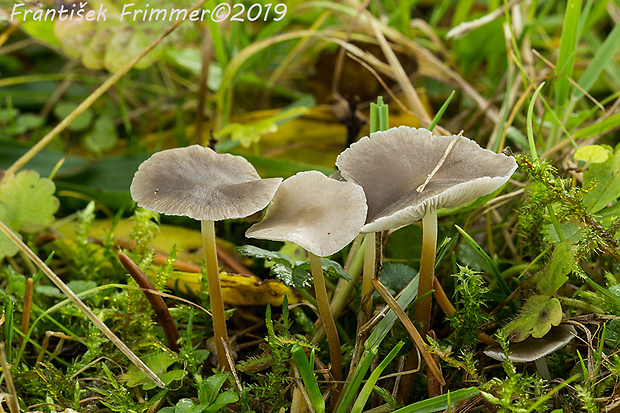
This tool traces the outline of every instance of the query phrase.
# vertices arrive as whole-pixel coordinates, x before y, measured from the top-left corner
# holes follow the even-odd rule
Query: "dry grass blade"
[[[430,124],[431,120],[418,95],[394,52],[388,43],[384,35],[380,29],[377,21],[369,16],[370,21],[377,37],[378,42],[394,73],[394,77],[401,87],[412,109],[422,121],[424,123],[428,126]]]
[[[122,353],[126,356],[148,377],[161,388],[165,388],[165,385],[150,368],[135,355],[84,303],[32,250],[25,244],[0,220],[0,230],[19,247],[22,252],[43,272],[106,336],[113,343],[117,346]]]
[[[5,380],[8,392],[8,396],[6,399],[8,405],[11,413],[19,413],[20,411],[16,390],[13,381],[9,366],[6,358],[5,347],[5,343],[0,341],[0,363]]]
[[[429,368],[437,380],[443,387],[447,384],[432,356],[427,352],[422,338],[413,323],[396,301],[380,282],[379,280],[373,278],[372,282],[373,286],[388,305],[396,314],[410,335],[419,351],[426,362]]]
[[[505,12],[506,7],[509,9],[521,2],[523,0],[513,0],[505,6],[501,6],[488,14],[480,18],[468,22],[464,22],[451,29],[446,35],[446,39],[459,39],[461,38],[471,31],[477,28],[481,27],[502,16]]]

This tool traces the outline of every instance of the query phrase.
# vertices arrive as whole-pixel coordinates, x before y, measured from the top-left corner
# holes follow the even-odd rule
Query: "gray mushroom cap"
[[[531,362],[546,356],[563,347],[571,341],[577,334],[575,328],[570,325],[561,325],[551,328],[547,334],[541,338],[536,338],[530,337],[518,343],[509,344],[509,360],[515,363],[522,363]],[[503,350],[499,346],[495,346],[483,351],[487,356],[499,361],[503,361],[505,357]]]
[[[133,179],[130,189],[132,198],[142,207],[164,214],[186,216],[198,220],[210,220],[214,221],[246,217],[266,207],[282,180],[281,178],[261,179],[252,165],[244,157],[218,153],[206,147],[195,145],[187,147],[161,151],[154,154],[140,165]]]
[[[362,186],[366,194],[368,205],[368,214],[366,223],[361,232],[375,232],[404,226],[423,218],[427,210],[455,207],[491,193],[503,185],[516,170],[517,164],[513,158],[481,148],[476,142],[461,136],[433,136],[429,130],[402,126],[382,132],[377,132],[361,139],[338,156],[336,165],[346,179]],[[444,156],[449,145],[453,140],[457,141],[449,152],[444,162],[421,192],[417,191]]]
[[[246,237],[291,242],[318,256],[330,256],[342,249],[358,235],[365,221],[367,209],[364,192],[360,186],[352,183],[331,179],[316,170],[299,173],[285,180],[277,190],[263,220],[248,229]]]

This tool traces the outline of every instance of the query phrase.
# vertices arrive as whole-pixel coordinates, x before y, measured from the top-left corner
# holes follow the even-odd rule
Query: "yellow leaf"
[[[286,286],[279,281],[275,280],[261,280],[256,277],[221,272],[220,277],[223,299],[225,303],[231,306],[241,306],[264,305],[268,303],[277,306],[281,306],[285,295],[287,296],[289,304],[300,302],[299,298],[292,289]],[[167,287],[181,294],[198,296],[200,293],[200,275],[195,273],[173,272],[167,283]]]

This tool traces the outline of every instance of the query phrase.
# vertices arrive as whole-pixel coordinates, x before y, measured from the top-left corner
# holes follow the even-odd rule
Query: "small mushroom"
[[[428,329],[432,299],[431,295],[423,296],[431,290],[434,269],[437,229],[437,209],[459,206],[495,191],[507,181],[518,166],[513,158],[481,148],[476,142],[461,136],[435,136],[428,130],[402,126],[365,136],[338,156],[336,164],[344,178],[363,187],[368,201],[368,215],[362,233],[371,233],[401,227],[422,219],[423,238],[418,297],[422,297],[416,307],[416,319],[423,323],[423,336]]]
[[[219,366],[224,366],[225,355],[224,342],[228,344],[224,307],[220,284],[215,239],[214,221],[246,217],[266,207],[282,180],[281,178],[261,179],[252,165],[242,157],[229,154],[220,154],[209,148],[195,145],[189,147],[166,150],[154,154],[140,165],[133,179],[130,190],[133,198],[140,206],[163,214],[186,216],[201,221],[201,225],[215,340]]]
[[[319,313],[325,329],[329,345],[333,376],[336,381],[342,380],[341,350],[339,338],[329,304],[320,258],[332,255],[339,251],[352,241],[358,234],[365,221],[367,209],[365,196],[361,187],[352,183],[330,179],[318,171],[309,171],[299,173],[285,180],[277,190],[263,220],[253,225],[246,233],[246,237],[296,243],[307,251],[310,261]]]
[[[531,336],[524,340],[518,343],[510,343],[508,358],[512,363],[525,363],[534,361],[541,377],[546,380],[550,380],[550,375],[545,357],[550,354],[562,348],[572,340],[577,334],[575,328],[571,325],[561,325],[556,327],[552,327],[548,333],[541,338],[535,338]],[[484,354],[493,359],[500,361],[505,361],[505,354],[500,346],[494,346],[485,350]]]

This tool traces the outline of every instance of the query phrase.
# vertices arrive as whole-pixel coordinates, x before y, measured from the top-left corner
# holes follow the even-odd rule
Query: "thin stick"
[[[214,335],[217,350],[218,366],[222,367],[231,372],[233,368],[227,361],[224,345],[223,343],[229,344],[226,323],[225,312],[220,282],[216,246],[214,222],[210,220],[203,220],[201,223],[203,246],[205,256],[209,298],[210,300],[212,316]]]
[[[228,343],[223,340],[222,341],[222,345],[224,346],[226,358],[227,358],[227,361],[230,366],[234,366],[234,362],[232,353],[228,345]],[[236,371],[236,368],[231,369],[231,370],[239,395],[241,395],[243,391],[242,385]]]
[[[443,386],[447,385],[438,367],[432,357],[425,348],[423,339],[415,327],[413,323],[391,295],[378,279],[373,279],[372,282],[373,286],[388,305],[395,313],[403,324],[433,374],[438,381]]]
[[[4,374],[5,379],[8,393],[8,397],[6,397],[7,403],[9,407],[11,413],[19,413],[20,411],[17,395],[12,376],[6,357],[5,346],[5,342],[0,342],[0,365]]]
[[[445,151],[442,157],[439,161],[436,166],[427,177],[424,183],[417,188],[415,192],[421,193],[426,187],[430,181],[441,167],[444,163],[452,149],[458,140],[458,138],[463,135],[463,131],[461,131],[456,139],[452,140]]]
[[[150,292],[156,289],[152,282],[142,271],[137,264],[126,255],[121,252],[117,252],[120,261],[123,266],[141,288],[156,314],[157,319],[164,331],[168,343],[168,347],[175,352],[179,353],[179,347],[177,343],[179,336],[178,330],[174,321],[165,302],[161,296]]]
[[[96,101],[146,55],[153,49],[168,35],[182,24],[186,20],[178,20],[149,45],[139,54],[130,61],[122,68],[111,76],[92,93],[53,129],[10,166],[5,172],[13,174],[19,170],[68,126],[83,112],[88,108]],[[188,11],[188,17],[194,11],[201,7],[207,0],[199,0]]]
[[[421,336],[425,336],[429,328],[430,323],[432,300],[432,295],[428,294],[431,290],[434,275],[435,257],[437,237],[437,210],[431,207],[426,213],[422,221],[423,229],[423,239],[419,275],[418,297],[423,297],[416,303],[415,313],[416,321],[423,323],[422,324]]]
[[[329,300],[323,274],[320,258],[311,252],[308,252],[311,268],[319,313],[324,326],[328,342],[332,369],[332,376],[336,382],[342,381],[342,364],[340,342],[335,322],[332,315],[329,305]],[[334,397],[337,398],[337,393]]]
[[[165,388],[165,385],[149,367],[145,364],[96,316],[89,307],[85,305],[79,297],[73,293],[55,273],[27,246],[0,220],[0,230],[16,244],[28,257],[38,267],[43,271],[46,275],[74,304],[101,330],[112,343],[116,345],[123,354],[127,357],[148,377],[159,387]]]

